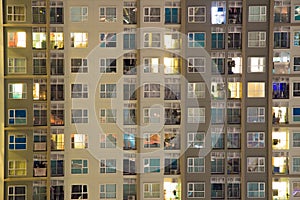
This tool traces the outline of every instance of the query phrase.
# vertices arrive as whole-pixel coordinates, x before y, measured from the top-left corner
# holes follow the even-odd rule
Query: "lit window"
[[[116,199],[117,193],[117,188],[116,184],[100,184],[100,199]]]
[[[200,83],[188,83],[188,98],[205,98],[206,84],[202,82],[198,82]]]
[[[265,196],[265,183],[263,182],[248,182],[247,185],[247,197],[250,198],[264,198]]]
[[[160,20],[160,8],[153,8],[148,7],[144,8],[144,22],[160,22],[161,18]]]
[[[50,30],[50,48],[53,49],[64,49],[64,37],[63,28],[61,27],[51,27]]]
[[[226,22],[226,2],[224,1],[214,1],[212,2],[211,11],[211,23],[214,24],[225,24]]]
[[[61,129],[57,128],[52,128],[51,131],[51,150],[54,151],[59,151],[64,150],[64,129],[60,128]]]
[[[27,110],[25,109],[9,109],[8,112],[9,117],[8,118],[8,124],[11,125],[26,125],[27,123]]]
[[[205,33],[201,32],[191,32],[189,33],[188,34],[188,47],[191,48],[204,48],[205,46],[205,42],[206,38],[205,37]]]
[[[187,172],[190,173],[204,173],[205,171],[205,159],[202,157],[194,157],[190,158],[187,158]]]
[[[26,46],[26,32],[8,32],[8,47],[15,48],[25,48]]]
[[[88,60],[84,58],[71,58],[71,73],[87,73],[88,71]]]
[[[71,200],[79,200],[77,199],[87,200],[88,198],[88,186],[84,184],[85,185],[71,185]]]
[[[229,53],[228,56],[227,64],[228,70],[228,74],[242,74],[242,66],[243,68],[242,56],[240,52],[231,52],[233,53]]]
[[[99,10],[99,21],[102,22],[116,22],[117,20],[116,14],[117,10],[115,7],[100,7]]]
[[[266,47],[266,32],[252,31],[253,32],[248,32],[248,47]]]
[[[142,45],[146,48],[157,48],[161,47],[161,33],[158,33],[152,32],[150,33],[144,33],[144,38],[143,36],[144,42],[143,40],[144,45]]]
[[[8,84],[8,98],[11,99],[26,99],[27,97],[27,84],[23,83],[10,83],[12,84]]]
[[[11,134],[10,133],[9,138],[8,144],[9,150],[26,150],[27,144],[27,139],[26,135],[20,134]]]
[[[267,7],[265,6],[249,6],[249,17],[248,21],[251,22],[266,22],[267,16]]]
[[[25,19],[26,13],[25,6],[17,5],[13,5],[15,6],[8,6],[7,9],[7,21],[12,22],[25,22],[26,17]]]
[[[143,65],[144,69],[144,73],[158,73],[159,71],[159,58],[144,58],[143,61],[144,67]]]
[[[116,116],[117,118],[117,110],[113,109],[100,109],[100,123],[116,123],[117,120]]]
[[[248,157],[247,160],[247,172],[250,173],[261,172],[265,172],[265,158],[263,157]]]
[[[187,183],[187,190],[188,188],[187,194],[187,198],[205,198],[205,183],[198,182],[194,182],[192,183]]]
[[[248,73],[259,72],[265,72],[266,70],[266,57],[248,57]]]
[[[117,71],[117,62],[116,58],[100,58],[99,61],[100,69],[100,73],[116,73]]]
[[[263,132],[247,132],[247,148],[264,148],[265,146],[265,133]]]
[[[88,160],[85,160],[78,159],[74,160],[71,160],[71,174],[88,174]]]
[[[143,186],[143,197],[148,199],[148,198],[152,199],[154,198],[158,198],[159,200],[160,196],[160,183],[144,183]]]
[[[12,186],[8,186],[8,199],[16,200],[18,199],[22,200],[27,198],[27,190],[26,186],[20,185],[16,185]]]
[[[33,88],[33,100],[46,100],[47,98],[47,83],[46,85],[47,81],[44,79],[34,79]]]
[[[188,73],[205,73],[206,69],[206,61],[205,57],[189,57],[188,60]]]
[[[88,98],[88,85],[86,84],[71,84],[71,98]]]
[[[187,122],[190,123],[205,123],[205,108],[188,108],[188,117]]]
[[[117,46],[117,37],[116,33],[100,33],[99,36],[100,48],[112,48]]]
[[[300,108],[299,107],[295,107],[293,108],[292,109],[292,116],[293,122],[300,122]]]
[[[46,28],[42,27],[33,27],[32,30],[32,41],[33,41],[32,45],[33,49],[46,49]]]
[[[228,78],[227,85],[228,83],[228,98],[237,99],[243,98],[242,97],[242,85],[241,81],[237,78]]]
[[[205,146],[205,133],[203,132],[189,132],[188,135],[188,147],[191,148],[204,148]]]
[[[101,159],[100,162],[100,174],[115,173],[116,173],[116,159]]]
[[[248,98],[254,97],[258,98],[261,97],[265,97],[265,83],[263,82],[248,82],[248,92],[247,94]]]
[[[175,30],[174,32],[166,33],[164,35],[164,47],[167,49],[179,49],[181,46],[181,36],[179,32],[180,31]]]
[[[50,122],[51,126],[63,126],[64,124],[64,104],[62,103],[51,103],[51,111]]]
[[[143,89],[144,87],[144,98],[159,98],[160,96],[160,84],[156,84],[152,83],[154,84],[149,83],[145,83]]]
[[[8,73],[11,74],[25,74],[26,72],[27,67],[26,67],[27,65],[26,58],[20,57],[19,58],[13,57],[9,57],[8,60]]]
[[[156,133],[145,133],[144,132],[143,137],[144,148],[160,148],[161,138],[160,134]]]
[[[74,32],[70,34],[71,40],[71,47],[78,48],[87,48],[88,46],[88,33],[84,33],[83,31],[82,33],[76,32],[78,33]]]
[[[144,163],[143,168],[144,173],[159,173],[160,171],[160,159],[158,158],[143,158],[144,162],[142,163]]]
[[[206,7],[202,7],[203,6],[199,7],[188,7],[188,22],[191,23],[205,23],[206,21]]]
[[[180,66],[181,62],[180,58],[176,57],[172,58],[166,57],[164,57],[164,74],[179,74],[180,72]]]
[[[70,10],[70,16],[71,22],[83,22],[88,20],[88,7],[71,7]]]
[[[143,111],[144,119],[144,123],[160,123],[161,119],[161,115],[160,110],[159,108],[145,108]]]
[[[77,134],[71,134],[71,148],[74,149],[83,149],[88,148],[88,135],[86,134],[81,134],[75,133]]]
[[[72,120],[71,118],[71,123],[88,123],[88,110],[86,109],[72,109],[71,112]]]
[[[265,108],[263,107],[248,107],[247,110],[247,122],[250,123],[261,123],[265,122]]]

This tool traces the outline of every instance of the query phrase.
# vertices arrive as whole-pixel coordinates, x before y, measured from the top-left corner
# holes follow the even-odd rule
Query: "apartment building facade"
[[[110,0],[85,1],[73,0],[6,0],[1,3],[1,59],[0,78],[1,84],[0,97],[0,159],[0,199],[60,200],[65,199],[114,199],[133,200],[162,199],[167,200],[184,199],[262,199],[283,200],[300,198],[300,100],[300,0],[254,0],[250,1],[234,0],[207,1],[201,0],[152,0]]]

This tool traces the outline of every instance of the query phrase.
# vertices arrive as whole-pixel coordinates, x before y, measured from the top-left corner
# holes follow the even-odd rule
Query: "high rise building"
[[[283,200],[300,199],[300,0],[135,0],[91,0],[87,1],[71,0],[1,0],[0,39],[0,200],[64,200],[84,199],[141,200],[176,200],[209,199],[249,200],[254,199]]]

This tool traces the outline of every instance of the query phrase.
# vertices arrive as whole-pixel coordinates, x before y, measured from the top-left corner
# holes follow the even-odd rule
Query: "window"
[[[117,110],[115,109],[100,109],[100,123],[116,123],[117,120],[116,115],[117,117]]]
[[[292,188],[291,186],[292,191],[293,192],[291,192],[293,197],[295,197],[299,198],[300,196],[299,192],[300,186],[300,182],[298,181],[293,181],[291,184]]]
[[[294,72],[299,72],[300,70],[300,57],[299,56],[295,56],[293,60],[294,60],[293,64],[294,62],[293,68]]]
[[[178,57],[164,57],[164,74],[178,74],[180,73],[181,59]]]
[[[229,4],[228,17],[228,24],[242,24],[242,1],[229,1],[228,4]]]
[[[250,123],[261,123],[265,122],[265,108],[263,107],[248,107],[247,110],[247,122]]]
[[[242,74],[243,63],[242,60],[242,56],[241,52],[232,52],[228,53],[228,58],[227,62],[228,74]]]
[[[266,22],[267,18],[267,7],[265,6],[249,6],[249,16],[248,21],[251,22]]]
[[[227,81],[227,87],[228,91],[227,96],[228,94],[227,98],[230,99],[240,99],[242,96],[242,83],[240,79],[241,78],[235,77],[231,77],[233,78],[228,78]]]
[[[218,56],[216,55],[212,55],[212,57],[211,62],[212,60],[211,73],[214,74],[218,74],[216,75],[224,74],[225,72],[225,61],[224,54],[219,54]]]
[[[265,72],[266,70],[266,57],[248,57],[248,73],[261,72]]]
[[[143,89],[144,87],[144,98],[159,98],[160,96],[160,84],[145,83]]]
[[[214,24],[225,24],[226,22],[226,2],[224,1],[213,1],[211,7],[211,23]]]
[[[225,104],[220,102],[212,102],[211,105],[211,123],[214,124],[223,124],[225,121]]]
[[[292,157],[292,172],[295,173],[300,173],[300,157]]]
[[[240,152],[228,152],[227,155],[227,174],[239,174],[241,170],[241,157]]]
[[[164,112],[165,118],[165,125],[179,125],[181,122],[181,111],[180,104],[178,103],[165,103],[164,108],[165,108]]]
[[[33,74],[36,75],[46,75],[47,71],[46,66],[46,53],[44,52],[33,52]]]
[[[160,159],[158,158],[145,158],[143,159],[144,167],[143,165],[144,173],[159,173],[160,171]]]
[[[127,108],[123,109],[123,124],[126,125],[136,125],[137,123],[136,111],[135,106],[136,108],[135,104],[133,109],[131,106],[128,106],[132,108]]]
[[[143,147],[146,148],[160,148],[161,144],[161,135],[157,133],[144,133],[143,136],[143,145],[144,143]]]
[[[136,155],[134,154],[124,154],[123,163],[123,175],[135,175],[136,173]]]
[[[117,195],[116,194],[116,184],[101,184],[100,187],[100,199],[115,199]]]
[[[300,19],[300,6],[298,5],[297,4],[294,8],[295,12],[294,13],[294,19],[295,21],[299,21]]]
[[[191,148],[204,148],[205,146],[205,133],[203,132],[189,132],[188,135],[188,147]]]
[[[151,7],[145,7],[144,10],[144,22],[160,22],[160,8],[154,8],[156,7],[149,8]]]
[[[174,5],[175,6],[169,7],[170,6],[168,5],[168,7],[165,7],[165,24],[180,24],[180,17],[181,19],[180,13],[181,13],[180,9],[180,5],[175,5],[177,4],[174,2],[166,2],[166,4],[171,4],[176,4]]]
[[[27,198],[27,190],[26,186],[19,185],[15,185],[13,186],[8,186],[8,199],[13,200],[20,200],[18,199],[22,200]]]
[[[222,127],[212,127],[211,130],[211,147],[215,149],[224,149],[224,141],[225,143],[224,137],[225,139],[224,131]]]
[[[137,193],[137,185],[136,181],[137,182],[135,178],[124,178],[123,181],[123,199],[127,199],[127,200],[131,198],[129,197],[133,198],[136,197]]]
[[[47,104],[45,103],[34,103],[33,106],[33,125],[36,126],[46,126],[47,124]]]
[[[8,175],[11,176],[26,176],[27,171],[27,167],[26,167],[27,165],[26,160],[9,160],[8,163]]]
[[[165,154],[164,165],[164,175],[173,175],[180,174],[180,168],[179,159],[179,155],[175,154]]]
[[[72,160],[71,161],[71,174],[88,174],[88,160],[74,159]]]
[[[75,200],[79,199],[86,200],[88,199],[88,186],[84,184],[85,185],[71,185],[71,200]]]
[[[64,78],[52,78],[51,81],[51,100],[54,101],[63,101],[64,99]]]
[[[161,116],[160,108],[144,108],[143,112],[144,118],[144,123],[160,123],[161,119],[161,118],[160,114]]]
[[[32,47],[34,49],[46,49],[46,28],[44,27],[33,27],[32,30],[32,42],[33,40]]]
[[[51,57],[50,63],[50,67],[51,67],[50,71],[51,75],[64,75],[64,54],[62,53],[50,53],[50,59]]]
[[[202,157],[195,157],[191,158],[187,158],[187,172],[190,173],[204,173],[205,171],[205,159]]]
[[[60,103],[61,104],[56,104],[52,103],[51,105],[51,109],[50,122],[51,126],[63,126],[64,124],[64,104]]]
[[[224,199],[225,197],[225,178],[221,177],[212,177],[211,180],[211,198],[214,199]]]
[[[33,157],[33,176],[36,177],[46,177],[47,175],[47,158],[46,154],[34,154]]]
[[[212,28],[211,37],[211,48],[214,49],[224,49],[225,47],[225,34],[223,28],[217,27],[218,28],[214,28],[216,27]]]
[[[72,120],[71,118],[71,123],[88,123],[88,110],[86,109],[73,109],[71,110],[71,114]]]
[[[99,36],[99,42],[100,48],[110,48],[117,47],[117,38],[116,33],[100,33]]]
[[[8,60],[8,74],[25,74],[27,69],[27,62],[25,57],[9,57]]]
[[[247,197],[250,198],[264,198],[265,196],[265,183],[263,182],[248,182],[247,185]]]
[[[21,5],[12,5],[7,7],[7,21],[10,22],[25,22],[26,18],[25,19],[26,13],[26,11],[25,6]]]
[[[70,15],[71,22],[83,22],[88,20],[88,7],[71,7],[70,10],[70,14],[71,16]]]
[[[117,94],[116,88],[117,90],[117,85],[115,84],[101,84],[100,87],[100,98],[116,98]]]
[[[9,135],[8,144],[9,150],[26,150],[27,146],[27,138],[25,134],[11,134]]]
[[[293,97],[299,97],[300,95],[300,82],[293,82]]]
[[[248,132],[247,135],[247,147],[250,148],[264,148],[265,146],[265,136],[264,132]]]
[[[21,32],[8,32],[8,47],[13,48],[26,48],[26,32],[23,32],[19,31]]]
[[[123,74],[126,75],[136,75],[137,71],[137,66],[136,61],[137,61],[135,57],[135,56],[132,58],[124,58],[123,61]]]
[[[198,6],[200,7],[188,7],[188,22],[191,23],[205,23],[206,21],[206,7],[202,6]]]
[[[187,122],[190,123],[205,123],[205,108],[188,108],[188,115]]]
[[[205,73],[206,69],[206,61],[205,57],[189,57],[188,60],[188,73]]]
[[[189,32],[188,35],[188,47],[191,48],[203,48],[205,47],[205,43],[206,39],[205,34],[204,32]]]
[[[159,58],[144,58],[143,61],[144,73],[159,73]]]
[[[51,154],[51,177],[55,177],[64,176],[64,154]]]
[[[280,28],[284,30],[278,30],[274,31],[274,48],[289,48],[290,46],[290,36],[289,27],[286,31],[283,26],[282,28]]]
[[[86,134],[73,133],[72,135],[71,133],[71,148],[74,149],[83,149],[88,148],[88,135]]]
[[[82,32],[72,32],[71,34],[70,32],[71,42],[71,47],[78,48],[87,48],[88,46],[88,33]]]
[[[100,137],[100,148],[116,148],[117,142],[117,135],[115,134],[108,133],[106,134],[101,134]]]
[[[117,62],[116,58],[100,58],[99,62],[100,66],[100,73],[116,73],[117,71]]]
[[[247,93],[248,98],[252,98],[253,97],[257,98],[261,97],[265,97],[265,83],[263,82],[248,82],[248,95]]]
[[[64,8],[63,2],[62,0],[58,0],[56,1],[51,1],[50,4],[50,24],[63,24],[64,22],[64,10],[63,6]]]
[[[250,173],[261,172],[265,172],[265,158],[263,157],[248,157],[247,160],[247,172]]]
[[[292,147],[300,147],[300,133],[299,132],[296,132],[292,133]]]
[[[34,200],[38,200],[47,199],[47,192],[46,181],[33,181],[33,196],[32,196]]]
[[[230,149],[239,149],[241,146],[241,132],[240,128],[236,127],[228,127],[227,130],[227,148]]]
[[[294,107],[293,109],[292,107],[292,112],[293,122],[300,122],[300,108],[298,107]]]
[[[248,32],[248,47],[266,47],[266,32],[252,31],[253,32]]]
[[[228,179],[227,177],[227,194],[228,198],[233,199],[240,199],[241,195],[241,183],[240,178],[233,178],[229,177]]]
[[[191,183],[187,183],[187,198],[205,198],[205,183],[199,182],[195,182]]]
[[[100,174],[115,173],[116,173],[116,159],[101,159],[100,162]]]
[[[26,99],[27,97],[27,84],[25,83],[12,83],[8,84],[8,95],[9,93],[8,98],[11,99]]]
[[[88,60],[84,58],[71,58],[71,73],[88,73]]]
[[[59,151],[64,150],[64,129],[60,128],[61,129],[57,128],[52,128],[51,131],[51,150],[54,151]]]
[[[118,10],[114,7],[100,7],[99,10],[99,21],[102,22],[115,22],[117,21],[116,12]]]
[[[211,78],[211,92],[210,90],[211,98],[214,100],[224,100],[225,98],[226,93],[225,86],[225,82],[224,78],[223,78],[219,76],[216,76]]]
[[[127,28],[129,29],[124,29],[123,38],[123,49],[129,50],[130,49],[136,49],[136,29],[132,28],[133,29]]]
[[[63,31],[64,32],[62,27],[51,27],[50,30],[50,48],[53,49],[64,49],[64,35]]]
[[[86,84],[71,84],[71,98],[88,98],[88,85]]]
[[[214,174],[223,174],[225,169],[225,152],[212,152],[211,155],[211,173]]]
[[[153,32],[149,32],[151,33],[144,33],[143,42],[144,43],[143,47],[148,48],[157,48],[161,47],[161,33]]]
[[[164,34],[164,48],[167,49],[179,49],[181,46],[181,35],[179,31],[179,30],[174,29],[176,30],[170,30],[174,32],[169,32],[169,31],[165,33]]]
[[[180,132],[178,128],[165,128],[164,131],[164,149],[167,150],[179,150],[180,148]]]
[[[137,22],[137,7],[136,2],[124,2],[123,9],[123,24],[136,24]]]
[[[242,47],[242,32],[241,27],[228,27],[228,49],[241,49]]]
[[[130,83],[126,84],[123,84],[123,100],[134,100],[138,99],[136,97],[136,84],[134,83],[130,84]]]
[[[11,125],[26,125],[27,123],[27,110],[25,109],[9,109],[8,112],[8,124]]]
[[[160,198],[160,184],[158,183],[144,183],[143,186],[143,197],[146,198]]]
[[[296,31],[298,32],[294,32],[294,41],[293,42],[294,46],[300,46],[300,31]]]
[[[46,2],[44,1],[35,1],[33,0],[32,3],[32,5],[33,23],[46,23]]]
[[[207,85],[203,82],[198,82],[200,83],[188,83],[188,98],[205,98],[206,86]]]
[[[123,135],[123,149],[126,150],[135,150],[136,148],[136,130],[134,129],[129,128],[129,130],[124,130],[126,131]]]
[[[274,13],[274,22],[277,23],[290,23],[291,12],[291,8],[290,1],[275,0]]]

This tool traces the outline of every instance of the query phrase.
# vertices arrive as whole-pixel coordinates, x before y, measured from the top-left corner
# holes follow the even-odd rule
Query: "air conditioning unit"
[[[172,175],[176,175],[178,171],[176,170],[170,170],[170,174]]]
[[[129,195],[127,198],[127,200],[135,200],[135,196],[133,195]]]

